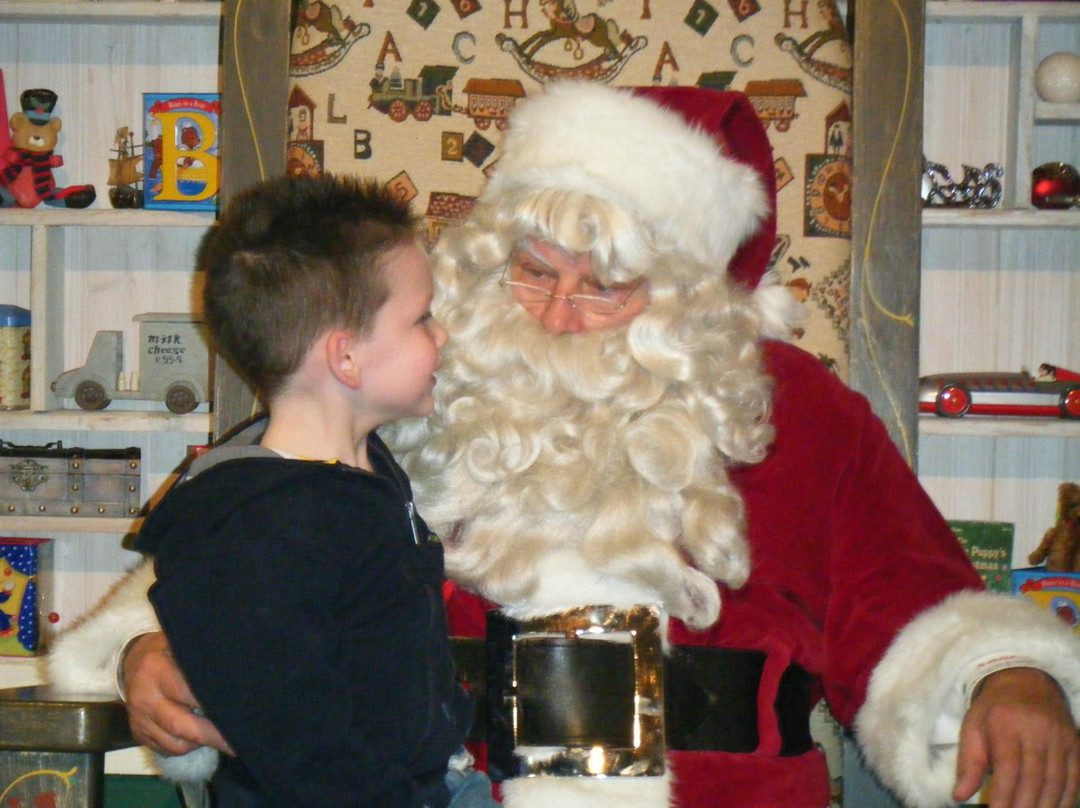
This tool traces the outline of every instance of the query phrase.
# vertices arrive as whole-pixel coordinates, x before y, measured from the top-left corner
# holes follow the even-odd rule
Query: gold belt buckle
[[[488,742],[490,767],[496,778],[544,775],[602,777],[623,776],[659,776],[665,772],[663,665],[659,607],[642,605],[620,611],[610,606],[585,606],[551,616],[518,621],[490,612],[488,630]]]

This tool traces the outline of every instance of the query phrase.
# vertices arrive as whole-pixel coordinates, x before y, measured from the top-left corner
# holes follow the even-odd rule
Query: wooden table
[[[115,698],[55,693],[48,685],[0,689],[0,806],[7,808],[102,808],[105,752],[137,745],[131,736],[123,703]]]

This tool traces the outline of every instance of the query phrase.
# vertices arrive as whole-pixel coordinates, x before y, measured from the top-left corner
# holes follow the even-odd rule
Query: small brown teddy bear
[[[10,147],[0,153],[0,207],[15,207],[32,208],[43,202],[52,207],[86,208],[97,198],[93,185],[57,187],[52,169],[63,165],[63,157],[54,153],[62,121],[52,115],[57,99],[56,93],[46,89],[36,89],[23,92],[20,98],[22,110],[11,117],[9,124],[11,129]]]
[[[1057,523],[1047,531],[1037,549],[1029,555],[1029,563],[1036,566],[1046,560],[1045,570],[1055,572],[1080,572],[1080,502],[1080,484],[1072,483],[1064,483],[1059,486]]]

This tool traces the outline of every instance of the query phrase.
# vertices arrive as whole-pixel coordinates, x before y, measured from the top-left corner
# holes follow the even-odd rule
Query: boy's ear
[[[325,346],[327,365],[334,377],[342,384],[352,389],[359,389],[361,385],[360,343],[356,334],[346,331],[333,331],[326,338]]]

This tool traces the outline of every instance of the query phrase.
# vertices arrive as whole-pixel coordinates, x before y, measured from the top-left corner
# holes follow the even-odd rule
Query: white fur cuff
[[[865,702],[855,720],[857,738],[873,771],[912,808],[934,808],[952,804],[951,793],[955,784],[958,731],[967,707],[967,683],[979,662],[998,655],[1022,656],[1057,680],[1068,697],[1075,720],[1080,710],[1080,644],[1074,634],[1058,619],[1023,598],[980,592],[961,592],[921,614],[900,632],[872,674]]]
[[[668,776],[654,777],[614,777],[606,778],[539,776],[512,779],[502,784],[503,805],[507,808],[625,808],[630,805],[636,808],[671,808],[670,780]]]
[[[116,696],[118,692],[116,675],[120,652],[132,636],[160,630],[152,607],[147,598],[147,590],[155,580],[152,563],[145,561],[126,576],[102,599],[96,607],[71,628],[57,636],[46,659],[46,674],[50,683],[60,690],[75,693],[89,693]]]

